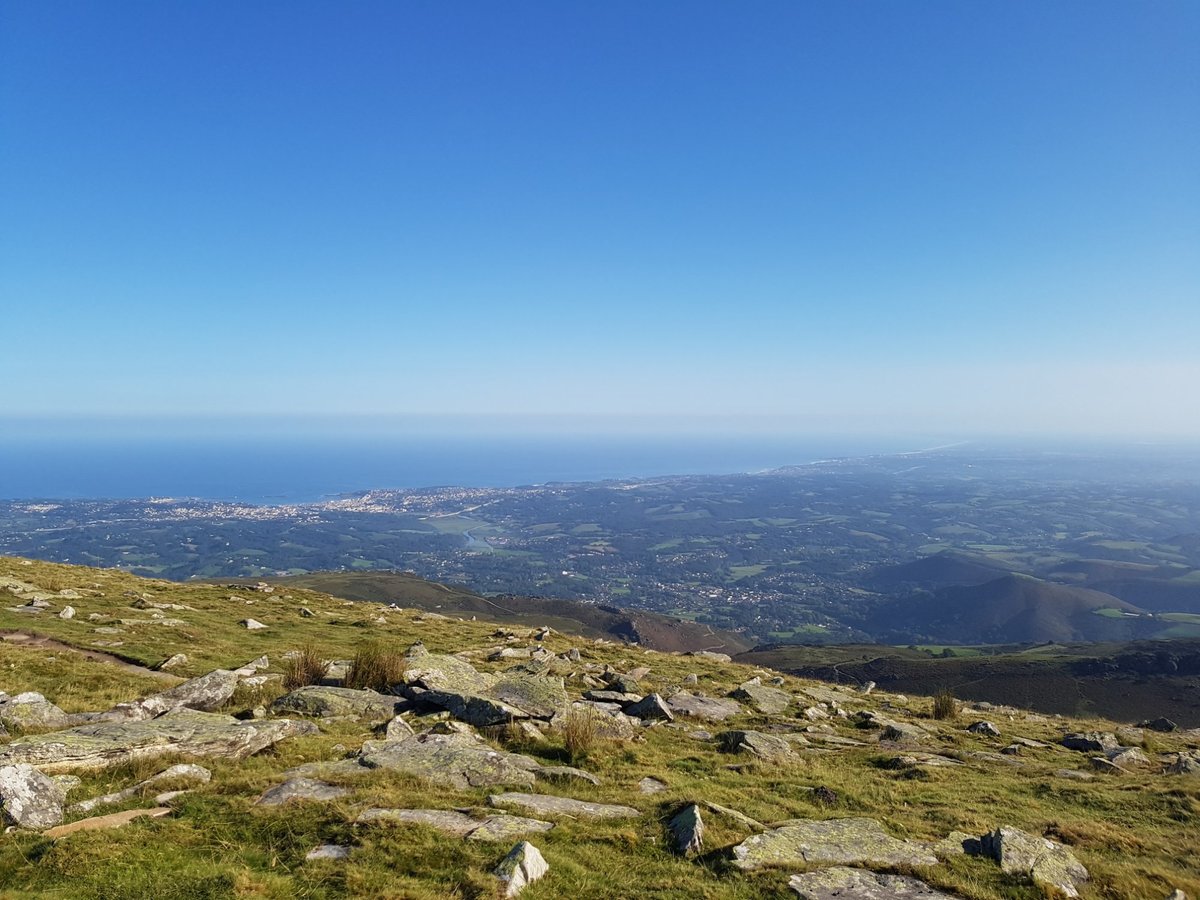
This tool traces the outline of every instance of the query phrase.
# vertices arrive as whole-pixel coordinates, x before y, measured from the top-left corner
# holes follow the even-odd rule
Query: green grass
[[[956,829],[977,834],[1003,823],[1064,839],[1095,877],[1081,892],[1084,900],[1164,896],[1176,886],[1194,895],[1200,888],[1192,825],[1200,815],[1200,785],[1191,780],[1139,773],[1082,784],[1057,778],[1054,770],[1084,759],[1057,747],[1023,754],[1024,769],[976,765],[914,777],[875,765],[882,752],[875,745],[806,758],[794,764],[729,769],[730,757],[669,727],[640,730],[637,742],[593,741],[580,758],[601,785],[541,785],[536,790],[638,807],[640,819],[606,824],[563,819],[553,831],[532,838],[550,864],[552,874],[521,895],[529,900],[629,897],[731,898],[785,897],[789,869],[742,873],[729,866],[727,848],[748,836],[737,825],[707,814],[706,854],[694,862],[667,853],[664,823],[682,803],[700,799],[730,806],[763,822],[851,815],[878,818],[893,835],[933,841]],[[354,792],[339,802],[256,809],[252,801],[291,765],[339,757],[373,736],[370,728],[353,722],[319,722],[319,733],[283,742],[271,751],[243,761],[204,760],[214,779],[185,798],[171,817],[49,842],[37,834],[16,832],[0,837],[0,897],[121,898],[493,898],[497,888],[489,872],[511,846],[461,841],[418,826],[354,828],[350,823],[364,806],[485,808],[488,790],[439,788],[395,772],[371,771],[345,782]],[[122,640],[121,654],[153,662],[181,649],[189,655],[188,674],[240,664],[265,652],[278,672],[283,651],[311,643],[326,658],[350,658],[367,638],[401,646],[420,638],[433,651],[472,650],[478,668],[497,672],[510,663],[485,664],[482,652],[498,643],[488,622],[425,618],[413,609],[385,612],[383,625],[374,621],[381,608],[288,586],[267,595],[220,586],[143,581],[123,573],[0,560],[0,574],[81,590],[74,620],[12,613],[0,606],[0,628],[43,632],[83,647],[100,638]],[[100,708],[162,688],[156,677],[49,647],[0,644],[0,687],[39,691],[73,709]],[[667,694],[696,672],[706,693],[718,697],[751,676],[753,668],[554,634],[545,642],[554,653],[578,647],[584,660],[561,670],[574,697],[583,689],[580,666],[651,667],[643,688]],[[918,873],[935,887],[971,900],[1033,900],[1041,895],[984,859],[965,858]],[[115,637],[91,632],[102,621],[147,616],[131,609],[127,590],[193,608],[169,613],[189,621],[185,629],[133,624]],[[124,787],[168,765],[163,761],[87,774],[72,800]],[[1034,719],[1001,722],[1002,730],[1053,743],[1065,729],[1113,729],[1111,722]],[[994,749],[994,742],[965,733],[961,723],[926,721],[955,753]],[[323,842],[348,842],[354,850],[346,863],[306,863],[304,853]],[[548,742],[518,748],[545,762],[561,762],[567,754],[563,732],[550,730]],[[928,719],[928,698],[899,699],[877,691],[862,707],[891,700],[917,719]],[[635,785],[648,775],[668,783],[663,794],[641,795]],[[726,727],[768,727],[769,721],[748,711]],[[818,784],[838,794],[836,806],[824,807],[812,794]],[[236,622],[248,614],[269,625],[265,632],[246,632]],[[1157,750],[1181,745],[1180,735],[1154,736]],[[796,693],[809,682],[785,676],[784,689]],[[847,737],[863,736],[848,723],[833,723]],[[297,615],[301,604],[317,613],[311,620]]]

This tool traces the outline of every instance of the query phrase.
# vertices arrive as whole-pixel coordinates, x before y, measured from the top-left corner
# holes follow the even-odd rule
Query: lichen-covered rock
[[[1005,873],[1024,875],[1040,886],[1056,888],[1068,897],[1078,897],[1077,886],[1089,879],[1089,872],[1074,856],[1068,848],[1051,840],[1010,827],[1001,827],[980,837],[983,855],[996,860]]]
[[[1166,774],[1200,776],[1200,751],[1178,752],[1167,765],[1165,770]]]
[[[678,854],[686,856],[699,853],[703,847],[704,824],[699,807],[695,804],[691,804],[682,810],[670,820],[668,827],[671,837],[672,849]]]
[[[362,825],[405,823],[418,823],[468,840],[504,842],[524,834],[545,832],[554,828],[554,823],[502,813],[487,816],[481,819],[454,810],[420,809],[393,809],[373,808],[360,813],[355,824]]]
[[[183,708],[206,712],[214,711],[222,707],[232,696],[240,679],[234,671],[218,669],[141,700],[120,704],[100,716],[100,721],[139,721],[153,718],[169,711]]]
[[[322,844],[312,849],[306,854],[305,859],[309,861],[322,860],[341,860],[348,859],[351,852],[351,848],[345,845],[329,844]]]
[[[674,721],[674,715],[661,696],[655,692],[646,696],[641,700],[628,706],[624,710],[626,715],[645,721]]]
[[[325,802],[341,798],[351,793],[348,789],[317,780],[301,777],[290,779],[263,792],[254,804],[260,806],[278,806],[291,801],[304,801]]]
[[[817,865],[830,864],[886,866],[884,867],[935,865],[939,860],[924,844],[892,838],[877,821],[865,817],[825,820],[793,820],[763,833],[752,836],[734,848],[734,866],[748,870],[777,865]]]
[[[837,866],[791,877],[789,887],[803,900],[956,900],[955,896],[932,888],[924,882],[908,876],[880,874],[863,869]]]
[[[124,802],[151,787],[169,782],[173,782],[180,785],[194,785],[206,783],[211,780],[211,772],[206,768],[193,764],[177,764],[126,789],[72,804],[68,811],[73,814],[84,813],[101,806]]]
[[[46,699],[42,694],[34,692],[27,692],[12,696],[0,696],[0,724],[11,732],[26,733],[36,731],[55,730],[69,727],[69,718],[64,711]]]
[[[666,699],[667,705],[674,714],[701,719],[707,721],[721,721],[741,713],[743,708],[737,701],[726,698],[711,698],[703,697],[687,692],[681,691]]]
[[[1063,746],[1076,751],[1091,753],[1105,753],[1120,746],[1115,734],[1095,731],[1082,733],[1068,733],[1060,740]]]
[[[436,783],[458,788],[498,786],[532,786],[539,763],[528,756],[496,750],[474,734],[460,732],[441,734],[427,732],[397,741],[369,741],[364,743],[358,762],[362,766],[405,772]]]
[[[1000,730],[994,723],[987,721],[977,721],[967,727],[967,731],[971,733],[992,737],[1000,737]]]
[[[353,719],[365,722],[378,723],[387,722],[395,717],[398,698],[372,691],[320,685],[309,685],[297,689],[275,700],[271,707],[274,714],[288,714],[327,719]]]
[[[793,761],[798,758],[791,741],[778,735],[746,730],[737,730],[721,733],[718,737],[719,745],[724,752],[750,755],[765,761],[782,762]]]
[[[486,691],[486,695],[518,709],[535,718],[549,718],[565,712],[569,705],[567,693],[562,679],[548,676],[521,676],[507,675],[502,677]]]
[[[536,847],[525,840],[516,845],[494,870],[494,874],[504,884],[504,897],[515,897],[528,886],[546,875],[550,868]]]
[[[184,709],[176,709],[149,721],[106,722],[80,726],[67,730],[22,738],[0,748],[0,765],[30,764],[46,773],[67,772],[103,768],[172,754],[199,757],[216,755],[232,759],[240,759],[260,751],[286,738],[316,731],[314,725],[284,719],[243,721],[227,716]]]
[[[604,819],[637,818],[640,814],[639,810],[626,806],[582,801],[550,795],[508,792],[489,796],[489,805],[502,808],[513,807],[530,811],[537,815],[558,816],[565,816],[577,818]]]
[[[779,715],[786,711],[791,702],[791,696],[785,692],[776,688],[765,686],[760,683],[746,682],[729,695],[739,700],[745,701],[760,713],[766,715]]]
[[[497,681],[494,675],[478,672],[470,663],[453,656],[429,653],[421,644],[411,646],[405,656],[406,664],[404,679],[405,683],[433,691],[443,691],[460,694],[480,694]]]
[[[0,820],[5,824],[27,829],[45,829],[61,823],[63,816],[63,792],[54,781],[28,764],[0,765]]]
[[[462,693],[442,690],[427,690],[420,695],[419,703],[435,706],[448,712],[457,719],[475,727],[486,727],[506,724],[514,720],[529,718],[529,714],[518,708],[497,699],[479,694]]]

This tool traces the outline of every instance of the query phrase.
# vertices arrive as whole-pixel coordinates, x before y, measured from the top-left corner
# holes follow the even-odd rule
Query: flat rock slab
[[[837,866],[822,870],[794,876],[789,880],[789,887],[803,900],[915,900],[959,900],[956,896],[932,888],[924,882],[910,877],[875,873],[867,870]]]
[[[292,736],[313,733],[317,729],[312,724],[283,719],[242,721],[229,716],[178,708],[152,720],[92,724],[61,731],[22,738],[0,748],[0,766],[27,763],[48,774],[97,769],[173,754],[202,757],[207,756],[242,759]]]
[[[747,730],[723,732],[717,737],[723,752],[749,755],[765,761],[782,762],[791,761],[798,758],[791,741],[783,736]]]
[[[1069,897],[1078,897],[1077,885],[1089,880],[1089,873],[1066,846],[1012,827],[1000,827],[980,838],[982,854],[998,861],[1004,873],[1024,875],[1040,886],[1054,888]]]
[[[298,776],[266,790],[255,802],[256,806],[277,806],[293,801],[328,802],[345,796],[350,793],[349,789],[313,779]]]
[[[84,819],[55,827],[43,832],[44,836],[53,839],[60,838],[81,831],[108,829],[121,827],[139,818],[160,818],[171,814],[172,810],[166,807],[155,807],[157,808],[129,810],[111,814]]]
[[[395,717],[398,698],[372,691],[320,685],[311,685],[297,689],[275,700],[271,708],[275,714],[288,714],[327,719],[352,719],[376,723],[387,722]]]
[[[748,703],[761,714],[768,715],[777,715],[783,713],[788,707],[792,700],[791,695],[779,689],[758,684],[747,682],[732,692],[730,696]]]
[[[489,796],[489,804],[496,807],[513,807],[529,811],[539,815],[560,816],[594,819],[615,819],[640,817],[641,813],[636,809],[626,806],[582,801],[549,795],[539,794],[515,793],[510,792]]]
[[[305,859],[310,861],[315,860],[341,860],[348,859],[352,849],[347,845],[325,844],[316,847],[307,853]]]
[[[707,698],[684,692],[679,692],[668,698],[666,702],[668,708],[676,715],[693,717],[708,721],[721,721],[741,713],[743,708],[737,701],[725,698]]]
[[[404,772],[459,789],[498,786],[532,786],[539,763],[530,757],[494,749],[473,733],[436,734],[428,732],[396,741],[369,741],[364,743],[358,763],[363,766]]]
[[[889,835],[877,821],[864,817],[826,820],[793,820],[764,833],[752,836],[734,848],[734,865],[747,870],[776,865],[818,865],[827,864],[893,866],[937,865],[938,859],[924,844],[897,839]]]
[[[372,808],[361,813],[355,821],[359,825],[405,823],[421,824],[468,840],[505,842],[525,834],[546,832],[554,828],[553,823],[535,819],[501,813],[480,819],[454,810],[410,809],[390,809]]]

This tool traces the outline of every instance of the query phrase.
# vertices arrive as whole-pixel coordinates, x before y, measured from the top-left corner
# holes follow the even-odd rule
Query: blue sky
[[[860,432],[905,430],[1197,434],[1200,419],[1200,5],[1191,2],[515,3],[126,2],[110,4],[10,0],[0,7],[0,416],[308,414],[701,417]]]

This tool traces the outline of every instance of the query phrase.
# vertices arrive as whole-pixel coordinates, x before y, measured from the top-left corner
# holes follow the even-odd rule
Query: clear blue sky
[[[1193,2],[378,2],[6,2],[0,8],[0,415],[513,414],[777,416],[801,427],[866,431],[913,428],[1154,434],[1200,430],[1200,4]]]

